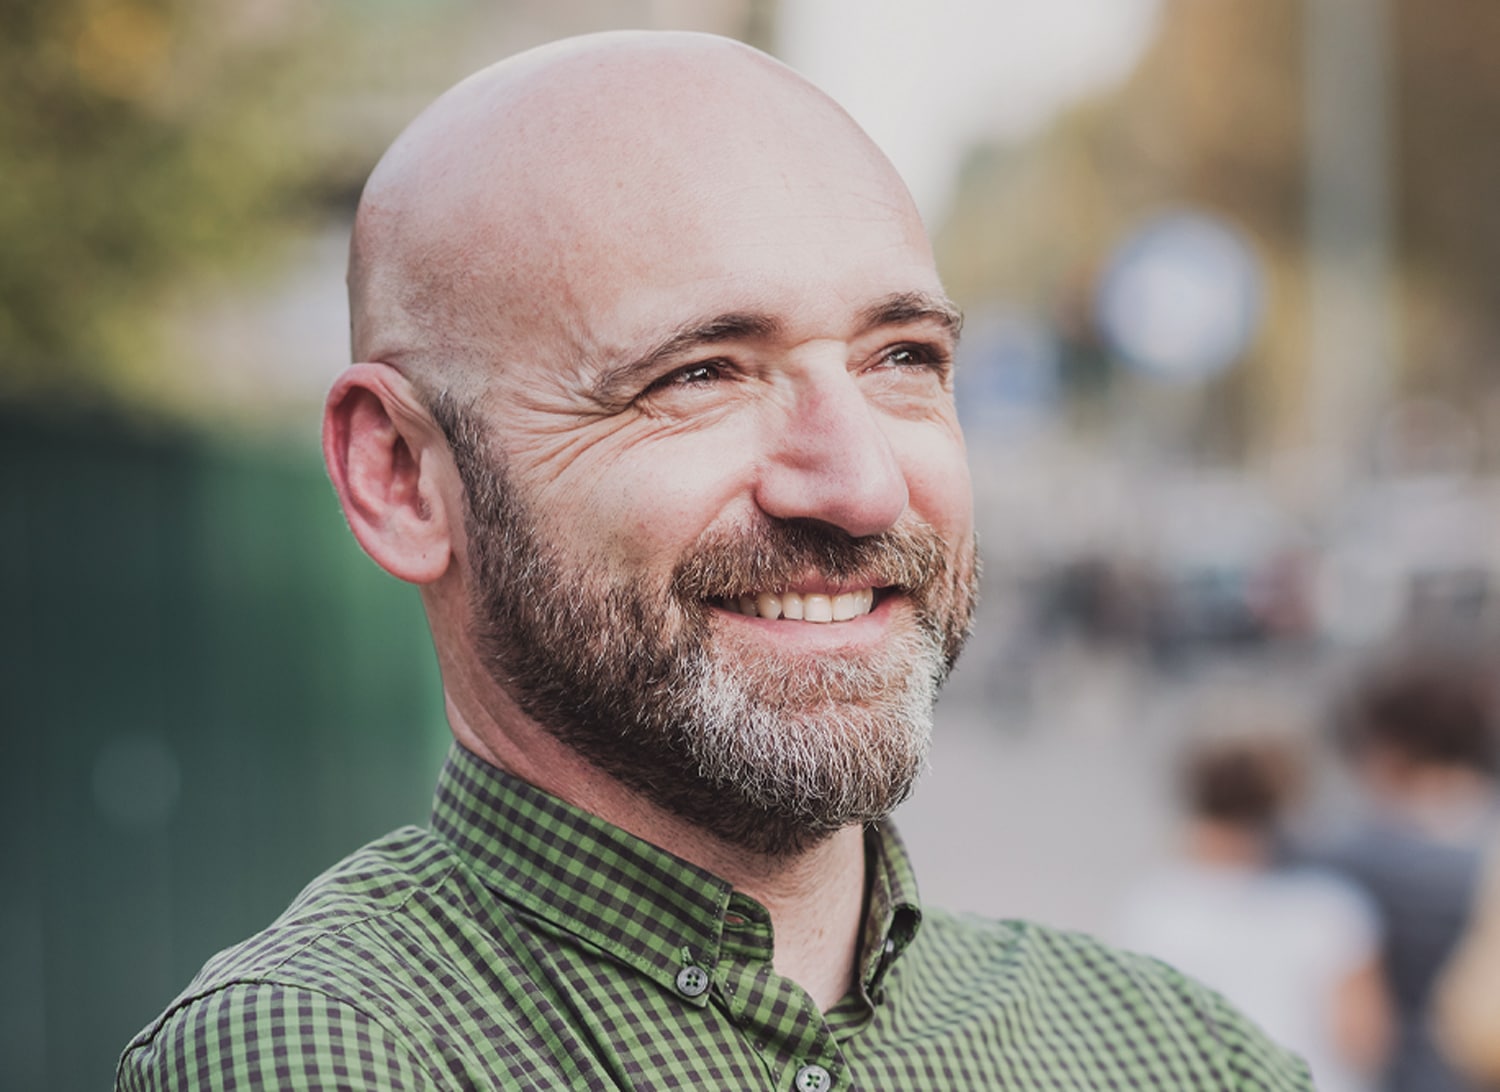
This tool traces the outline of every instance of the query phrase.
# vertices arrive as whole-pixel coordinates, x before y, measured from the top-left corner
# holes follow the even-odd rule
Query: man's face
[[[973,569],[956,565],[935,531],[920,524],[857,540],[832,527],[769,522],[753,533],[708,534],[682,557],[666,587],[576,569],[558,543],[542,540],[534,516],[487,448],[484,425],[450,406],[442,414],[471,503],[467,523],[474,576],[473,623],[478,646],[523,711],[589,760],[665,809],[737,846],[772,855],[793,852],[847,824],[882,818],[906,796],[925,759],[936,691],[958,652],[973,608]],[[879,588],[881,598],[903,597],[913,615],[878,644],[825,657],[788,652],[771,642],[749,660],[716,641],[714,615],[751,596],[747,589],[788,586],[816,571],[830,584]]]
[[[904,796],[923,761],[935,689],[959,650],[971,614],[974,559],[969,483],[952,398],[950,367],[955,335],[920,224],[880,170],[851,170],[831,184],[814,172],[781,169],[773,147],[711,168],[681,187],[664,178],[658,202],[614,205],[608,195],[577,209],[528,296],[528,339],[508,343],[472,418],[449,412],[471,504],[468,548],[476,636],[498,681],[528,714],[621,781],[732,842],[771,853],[792,851],[844,824],[881,816]]]

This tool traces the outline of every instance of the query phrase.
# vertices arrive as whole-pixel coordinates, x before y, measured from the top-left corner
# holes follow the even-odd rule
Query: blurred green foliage
[[[61,403],[131,401],[149,381],[158,299],[169,279],[261,252],[287,224],[308,210],[325,174],[305,105],[336,65],[339,37],[318,5],[188,0],[0,0],[0,239],[0,399]]]

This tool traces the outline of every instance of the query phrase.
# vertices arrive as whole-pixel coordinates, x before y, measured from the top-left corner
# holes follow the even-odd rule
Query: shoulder
[[[376,954],[373,950],[410,931],[419,920],[444,913],[445,905],[462,895],[452,884],[460,864],[446,845],[428,831],[405,827],[358,850],[312,881],[267,929],[211,958],[186,993],[211,989],[231,981],[280,977],[317,988],[329,987],[326,977],[338,978],[348,970],[347,952],[359,947],[366,962]]]
[[[442,958],[440,936],[448,918],[458,919],[465,896],[462,882],[455,882],[456,859],[439,839],[417,828],[405,828],[368,845],[315,879],[267,929],[211,958],[182,994],[128,1045],[118,1068],[120,1089],[305,1087],[366,1086],[353,1076],[364,1073],[371,1087],[427,1088],[406,1036],[409,999],[421,988],[422,967]]]
[[[913,951],[919,976],[939,975],[962,995],[982,1000],[989,1019],[998,1019],[1019,1032],[1015,1040],[1042,1054],[1066,1049],[1073,1064],[1086,1071],[1117,1072],[1123,1066],[1182,1087],[1219,1087],[1280,1092],[1300,1092],[1311,1088],[1304,1064],[1272,1041],[1219,995],[1156,959],[1110,946],[1090,936],[1022,921],[995,921],[972,916],[927,911]]]
[[[1378,911],[1367,892],[1355,882],[1330,868],[1314,865],[1297,865],[1270,875],[1289,901],[1295,901],[1308,914],[1320,914],[1348,927],[1369,931],[1377,928]]]
[[[183,1089],[240,1092],[270,1088],[324,1089],[395,1088],[421,1092],[438,1087],[425,1060],[397,1033],[350,1001],[314,990],[266,981],[239,981],[199,993],[173,1007],[125,1049],[117,1071],[116,1092],[152,1092]]]

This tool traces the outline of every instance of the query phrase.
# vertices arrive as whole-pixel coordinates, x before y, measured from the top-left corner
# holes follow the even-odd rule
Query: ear
[[[420,585],[433,583],[445,574],[452,560],[453,546],[441,479],[451,464],[442,434],[425,410],[410,383],[391,366],[378,363],[358,363],[345,370],[334,383],[325,406],[322,441],[326,466],[353,534],[370,557],[386,571],[403,580]]]

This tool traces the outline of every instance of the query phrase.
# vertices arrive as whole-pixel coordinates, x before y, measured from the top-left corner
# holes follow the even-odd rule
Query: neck
[[[1186,850],[1190,859],[1215,868],[1258,869],[1269,865],[1271,856],[1267,838],[1259,832],[1246,826],[1207,819],[1199,818],[1189,822],[1186,832]]]
[[[717,843],[703,861],[688,857],[732,883],[736,889],[765,905],[771,916],[775,935],[774,968],[778,974],[799,984],[825,1012],[852,987],[862,923],[866,882],[864,843],[861,828],[850,825],[794,857],[772,859],[750,857]]]
[[[770,857],[749,852],[723,841],[650,802],[584,760],[545,731],[519,715],[504,731],[481,731],[450,694],[447,705],[448,719],[459,742],[484,760],[565,801],[726,880],[737,891],[758,901],[770,913],[775,939],[773,966],[778,974],[797,983],[826,1011],[852,987],[862,922],[866,881],[863,836],[859,826],[846,827],[795,855]]]

